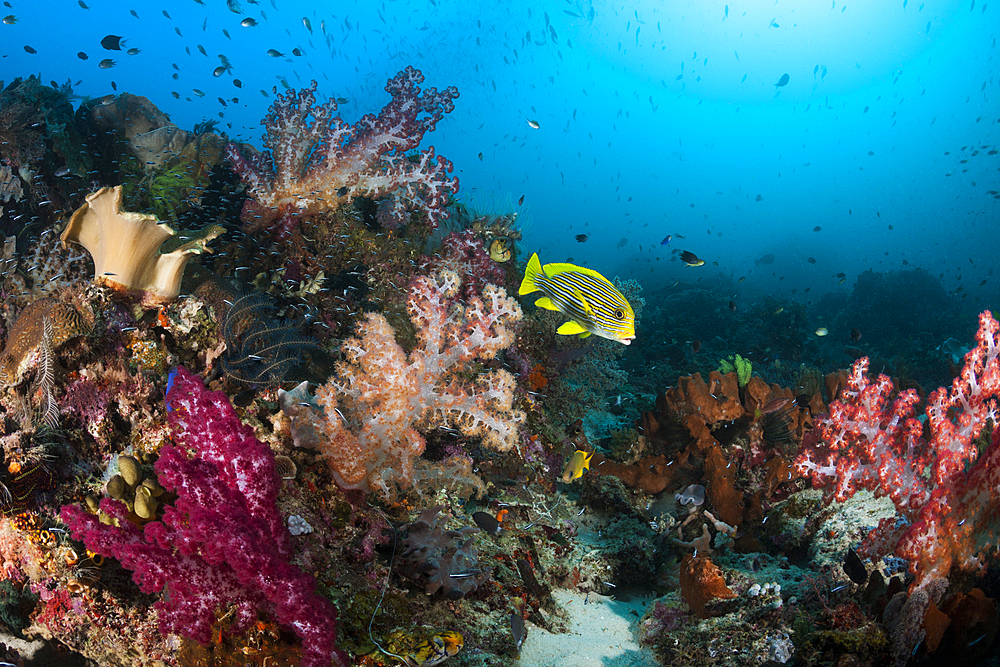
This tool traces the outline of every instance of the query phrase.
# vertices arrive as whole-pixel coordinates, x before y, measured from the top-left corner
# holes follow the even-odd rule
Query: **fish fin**
[[[583,462],[582,468],[589,470],[591,460],[594,454],[594,451],[589,454],[585,454]],[[581,475],[582,477],[582,470]]]
[[[555,311],[559,311],[559,308],[555,304],[548,296],[542,297],[535,301],[535,304],[537,307]]]
[[[556,334],[567,335],[573,335],[580,334],[584,337],[589,336],[590,332],[585,329],[582,325],[574,320],[570,320],[561,325],[557,330]]]
[[[526,268],[524,277],[519,288],[519,295],[524,295],[540,290],[535,283],[535,279],[540,276],[545,276],[537,254],[535,252],[530,259]]]
[[[574,290],[574,294],[583,306],[583,309],[586,313],[592,320],[596,320],[596,316],[585,295],[579,290]]]
[[[559,274],[569,272],[575,272],[593,277],[604,284],[611,285],[611,283],[601,274],[591,269],[584,267],[568,263],[551,263],[544,266],[544,272],[546,276],[553,277]]]

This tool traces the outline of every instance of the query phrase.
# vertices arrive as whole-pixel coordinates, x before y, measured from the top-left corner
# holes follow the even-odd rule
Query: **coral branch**
[[[358,337],[345,341],[344,348],[348,361],[338,364],[337,375],[310,397],[305,383],[290,392],[279,393],[282,410],[291,417],[295,445],[322,450],[339,484],[346,489],[378,490],[389,498],[397,485],[404,488],[412,485],[413,459],[424,451],[425,441],[420,431],[442,426],[456,428],[466,435],[481,437],[485,445],[501,450],[509,449],[517,439],[517,425],[525,416],[512,408],[515,379],[503,369],[483,372],[471,381],[462,377],[475,359],[489,360],[513,342],[512,324],[521,319],[521,308],[501,289],[489,284],[483,289],[483,298],[473,297],[463,304],[453,302],[461,282],[457,274],[446,270],[436,277],[418,277],[411,283],[408,304],[409,315],[417,330],[418,345],[408,356],[395,340],[395,333],[382,314],[370,314],[358,327]]]
[[[1000,510],[1000,436],[995,429],[991,443],[980,456],[975,440],[987,429],[994,429],[997,421],[997,398],[1000,394],[1000,326],[988,310],[981,314],[976,347],[965,356],[964,366],[950,389],[940,388],[931,393],[926,404],[927,427],[914,417],[918,397],[912,389],[900,394],[889,404],[894,385],[882,374],[872,382],[867,375],[868,359],[856,362],[840,399],[831,405],[829,415],[818,420],[814,434],[806,440],[795,466],[817,486],[833,485],[829,497],[843,502],[861,488],[871,490],[878,496],[889,496],[905,519],[913,521],[896,544],[896,553],[909,559],[919,585],[933,577],[946,577],[952,567],[967,569],[978,567],[984,551],[995,548]]]
[[[205,390],[199,377],[180,368],[167,398],[176,438],[195,453],[190,457],[181,447],[162,447],[155,468],[160,484],[179,496],[172,506],[167,507],[161,520],[147,523],[143,530],[129,522],[125,504],[105,497],[100,507],[118,525],[107,525],[77,506],[64,506],[61,517],[90,550],[114,558],[133,571],[134,579],[146,593],[164,593],[157,605],[162,632],[174,632],[207,644],[219,612],[231,609],[233,633],[247,631],[261,610],[297,632],[303,643],[303,666],[328,667],[332,656],[345,666],[348,658],[335,649],[336,623],[334,606],[316,593],[315,579],[291,564],[292,540],[275,505],[280,480],[269,448],[254,437],[251,430],[240,422],[224,394]]]
[[[242,218],[253,228],[267,227],[282,217],[299,216],[337,208],[355,197],[390,198],[391,217],[397,225],[404,222],[411,211],[424,210],[432,227],[444,216],[448,195],[457,192],[459,179],[447,177],[453,166],[448,160],[435,154],[432,146],[415,156],[407,155],[453,106],[459,92],[452,86],[440,92],[432,87],[422,91],[418,85],[425,79],[420,71],[409,66],[385,85],[392,98],[377,116],[369,113],[352,126],[336,115],[337,103],[333,99],[316,106],[316,80],[309,88],[277,97],[265,118],[265,152],[248,158],[232,143],[226,150],[235,170],[248,186],[250,196]]]

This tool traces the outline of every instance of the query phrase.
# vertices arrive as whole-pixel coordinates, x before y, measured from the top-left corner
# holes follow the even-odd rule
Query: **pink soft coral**
[[[206,391],[199,377],[179,368],[166,400],[176,437],[185,447],[164,446],[154,467],[159,483],[179,497],[166,507],[161,520],[149,522],[141,529],[129,521],[126,505],[106,497],[100,505],[104,513],[116,520],[117,525],[102,524],[97,517],[76,506],[63,506],[61,517],[90,550],[119,560],[146,593],[165,593],[156,604],[162,629],[207,643],[219,612],[231,608],[233,633],[246,632],[261,610],[295,631],[303,641],[303,667],[329,667],[331,658],[347,666],[347,657],[335,648],[336,620],[334,605],[316,593],[315,579],[290,563],[293,552],[291,537],[275,505],[280,482],[272,453],[239,419],[224,393]]]
[[[890,401],[894,388],[890,379],[880,374],[873,382],[867,374],[868,359],[857,361],[839,400],[832,402],[829,415],[820,418],[795,463],[800,472],[809,476],[815,486],[830,486],[829,498],[843,501],[863,488],[891,498],[900,514],[911,523],[899,534],[891,529],[898,522],[887,520],[869,536],[896,544],[895,553],[910,560],[919,587],[931,578],[945,578],[953,567],[972,570],[982,565],[981,556],[995,548],[1000,523],[1000,431],[994,430],[998,419],[997,400],[1000,394],[1000,326],[988,310],[981,314],[976,346],[965,357],[963,368],[950,389],[941,387],[929,394],[926,404],[926,426],[915,418],[916,392],[908,389]],[[985,431],[993,440],[980,454],[977,440]]]
[[[521,318],[521,307],[501,289],[487,284],[482,295],[461,303],[454,299],[461,283],[457,274],[444,270],[440,275],[419,277],[411,282],[407,308],[417,331],[418,345],[408,356],[395,340],[394,330],[381,314],[370,314],[356,327],[360,337],[345,340],[344,349],[348,361],[338,364],[337,375],[310,397],[306,383],[289,392],[279,394],[283,411],[291,417],[295,445],[322,450],[339,485],[346,489],[377,490],[387,497],[398,487],[412,486],[413,460],[424,451],[425,441],[419,430],[444,426],[457,428],[467,435],[480,437],[487,446],[506,451],[516,442],[523,413],[512,409],[514,378],[504,370],[481,372],[472,380],[461,377],[475,359],[488,360],[514,341],[512,325]]]
[[[378,115],[368,114],[351,126],[335,115],[338,106],[334,99],[316,106],[316,82],[296,95],[293,90],[275,100],[266,118],[265,152],[247,158],[234,143],[227,146],[227,155],[236,171],[247,184],[249,196],[242,217],[253,228],[266,227],[285,217],[277,226],[285,235],[299,216],[334,209],[356,197],[385,198],[381,218],[394,227],[406,221],[411,211],[424,211],[432,227],[444,216],[448,196],[458,190],[458,179],[447,177],[453,166],[445,157],[436,157],[432,146],[415,156],[407,153],[419,145],[425,133],[432,131],[445,113],[452,111],[459,91],[453,86],[439,92],[431,86],[421,91],[422,73],[409,66],[384,86],[393,98]]]

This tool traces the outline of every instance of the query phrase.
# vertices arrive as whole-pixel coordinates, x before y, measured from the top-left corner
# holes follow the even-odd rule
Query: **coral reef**
[[[480,437],[485,445],[501,451],[513,447],[523,414],[512,408],[514,378],[503,369],[480,373],[473,383],[461,379],[475,360],[489,361],[513,342],[512,325],[521,319],[521,307],[502,290],[488,285],[482,295],[459,305],[453,300],[462,282],[456,273],[444,271],[438,276],[417,278],[411,283],[408,310],[417,334],[418,345],[408,356],[395,340],[394,331],[382,315],[369,314],[357,330],[361,337],[347,340],[343,346],[348,360],[337,365],[337,374],[312,397],[304,384],[280,395],[281,408],[291,419],[295,446],[320,449],[339,484],[346,489],[376,490],[388,498],[396,487],[407,488],[413,484],[413,460],[425,451],[426,442],[420,431],[440,426],[457,428],[466,436]]]
[[[519,306],[522,202],[483,215],[456,201],[451,163],[419,145],[454,106],[457,90],[420,89],[422,74],[409,67],[388,81],[389,104],[351,125],[336,116],[341,99],[318,102],[317,85],[278,95],[267,116],[264,151],[228,143],[215,119],[181,129],[149,99],[128,92],[83,100],[74,115],[70,86],[19,78],[0,92],[0,292],[0,624],[24,637],[111,667],[172,667],[183,665],[507,664],[583,616],[637,597],[640,642],[664,664],[904,665],[987,659],[998,635],[995,572],[1000,327],[985,313],[972,351],[961,296],[924,271],[865,272],[852,288],[808,302],[750,296],[737,279],[707,269],[645,294],[636,281],[613,281],[635,309],[639,345],[557,339],[558,315]],[[949,390],[923,391],[936,378],[957,375]],[[0,662],[21,663],[14,643],[0,650]]]
[[[244,210],[243,220],[254,228],[268,227],[281,217],[299,217],[339,207],[354,197],[385,198],[388,210],[383,219],[397,226],[407,222],[412,211],[422,211],[432,227],[444,216],[448,196],[458,190],[458,179],[446,177],[453,167],[449,161],[434,154],[433,146],[413,157],[406,153],[419,145],[425,133],[432,131],[445,113],[452,111],[459,91],[453,86],[439,92],[433,87],[420,91],[424,76],[411,66],[387,82],[385,89],[393,98],[377,116],[368,114],[352,127],[335,115],[337,103],[334,99],[315,107],[317,82],[296,94],[292,91],[274,101],[264,122],[267,130],[263,141],[267,150],[248,159],[234,143],[227,148],[227,156],[248,187],[250,197]]]

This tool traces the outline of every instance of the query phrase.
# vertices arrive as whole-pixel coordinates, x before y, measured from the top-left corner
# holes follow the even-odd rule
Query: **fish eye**
[[[619,308],[615,309],[614,314],[617,319],[624,319],[625,315],[625,314],[623,310],[623,309]]]

